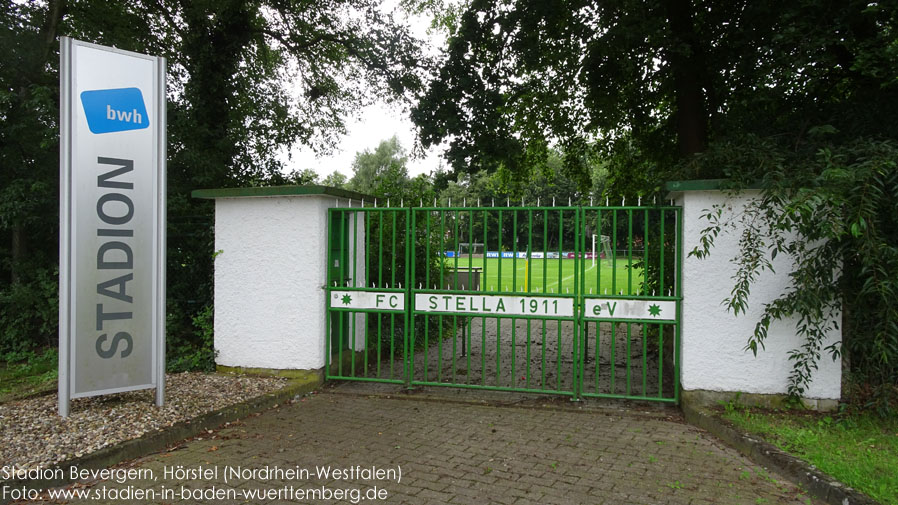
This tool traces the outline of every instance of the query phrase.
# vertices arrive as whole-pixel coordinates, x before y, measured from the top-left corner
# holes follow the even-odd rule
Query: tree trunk
[[[48,7],[47,16],[41,30],[44,43],[43,52],[41,61],[46,62],[53,46],[56,42],[58,27],[66,8],[66,0],[48,0]]]
[[[21,261],[23,261],[27,252],[26,239],[26,235],[23,228],[19,223],[12,226],[11,245],[11,284],[19,284],[22,280],[22,276],[20,272],[21,266]]]
[[[675,93],[675,118],[678,143],[681,156],[686,157],[705,150],[708,132],[708,118],[702,86],[702,77],[705,73],[701,47],[695,32],[692,1],[688,0],[669,0],[666,4],[668,8],[668,20],[671,32],[671,41],[666,52],[672,68]]]

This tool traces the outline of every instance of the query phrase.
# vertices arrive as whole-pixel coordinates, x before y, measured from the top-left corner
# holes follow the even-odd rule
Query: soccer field
[[[462,256],[458,258],[445,258],[444,284],[454,282],[451,272],[456,266],[460,269],[481,268],[480,291],[507,291],[539,293],[574,293],[575,265],[583,264],[585,279],[585,293],[602,294],[610,294],[614,293],[635,294],[641,287],[643,271],[639,268],[628,268],[627,258],[619,258],[615,263],[610,259],[599,260],[585,259],[578,262],[573,259],[562,259],[482,258]],[[633,258],[634,264],[638,258]]]

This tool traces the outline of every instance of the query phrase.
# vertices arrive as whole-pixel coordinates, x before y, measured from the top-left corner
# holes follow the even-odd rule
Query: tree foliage
[[[474,0],[462,16],[446,50],[442,66],[413,114],[425,146],[450,140],[448,156],[455,171],[507,169],[517,174],[545,160],[552,145],[564,152],[569,175],[582,186],[588,186],[587,174],[577,168],[577,161],[596,152],[649,149],[652,154],[668,158],[676,137],[665,133],[664,126],[672,120],[668,115],[677,90],[671,85],[659,86],[671,79],[667,64],[658,69],[660,49],[677,47],[689,34],[679,33],[665,23],[666,3],[569,1],[557,4],[524,0],[509,2]]]
[[[365,150],[357,153],[352,165],[353,175],[347,185],[349,189],[363,193],[383,197],[397,196],[401,191],[401,186],[405,185],[408,180],[407,157],[405,150],[399,142],[396,136],[381,142],[374,151]]]
[[[705,152],[709,145],[734,141],[750,134],[795,146],[812,127],[829,123],[852,139],[861,133],[895,137],[895,78],[895,2],[722,2],[680,0],[647,2],[570,0],[559,4],[524,0],[474,0],[463,13],[445,51],[439,69],[413,114],[425,146],[449,140],[449,158],[454,171],[506,169],[525,172],[534,160],[543,160],[550,145],[559,145],[569,162],[596,151],[609,163],[614,190],[629,195],[659,190],[665,176],[712,177],[726,175],[724,167],[705,164],[684,167],[694,154]],[[574,178],[585,184],[584,171],[574,169]]]
[[[349,179],[346,175],[336,170],[329,174],[322,180],[322,184],[326,186],[338,188],[342,188],[346,187]]]
[[[56,330],[58,203],[58,35],[66,36],[168,58],[168,330],[170,349],[179,352],[208,344],[203,335],[209,323],[202,316],[212,297],[212,204],[190,198],[193,189],[267,184],[306,183],[317,176],[306,171],[284,175],[278,151],[297,143],[326,151],[344,130],[344,119],[376,98],[398,99],[420,86],[421,46],[376,0],[336,0],[283,2],[272,0],[138,0],[131,2],[107,2],[95,0],[56,0],[21,2],[3,0],[0,12],[0,46],[5,50],[0,66],[0,274],[0,350],[54,343]]]
[[[57,326],[58,228],[58,143],[56,138],[58,107],[58,80],[50,70],[55,66],[56,37],[61,16],[59,4],[52,3],[44,9],[32,4],[17,4],[4,0],[0,9],[0,45],[5,51],[0,63],[0,167],[0,280],[0,351],[27,349],[35,345],[51,345]]]
[[[791,351],[789,357],[793,364],[789,387],[790,394],[800,396],[805,393],[824,349],[836,359],[845,354],[851,366],[854,382],[866,400],[884,413],[889,412],[898,382],[898,308],[894,303],[898,290],[898,187],[898,145],[892,141],[860,140],[849,144],[822,149],[799,171],[792,163],[787,177],[783,165],[771,166],[761,181],[764,189],[760,197],[750,202],[737,222],[722,220],[723,207],[710,208],[706,216],[709,226],[703,231],[702,244],[691,253],[702,258],[709,253],[716,237],[723,228],[738,226],[740,237],[740,255],[734,258],[738,268],[732,293],[725,303],[736,315],[747,310],[750,290],[761,271],[773,271],[773,260],[780,252],[791,258],[790,287],[782,296],[766,304],[746,347],[756,354],[764,346],[771,321],[797,318],[796,331],[805,340],[800,347]],[[841,326],[843,341],[823,347],[832,332]],[[729,190],[736,192],[742,188],[737,182]]]
[[[798,2],[575,0],[550,3],[527,0],[472,0],[459,18],[439,68],[413,114],[425,146],[449,141],[449,159],[455,172],[506,170],[524,177],[532,164],[544,161],[551,146],[561,146],[570,176],[584,188],[588,177],[574,162],[592,153],[601,157],[609,172],[608,189],[616,196],[660,194],[665,180],[727,177],[735,189],[760,181],[765,189],[753,210],[759,218],[745,247],[730,308],[737,310],[758,270],[765,268],[770,250],[792,254],[796,265],[791,290],[769,306],[747,346],[752,349],[762,344],[770,320],[795,316],[806,344],[793,353],[792,392],[801,394],[820,355],[820,337],[834,308],[841,303],[846,351],[860,384],[884,398],[893,392],[898,364],[898,319],[891,307],[895,234],[888,220],[895,210],[889,159],[898,136],[898,1]],[[791,240],[783,230],[796,230],[805,238]],[[712,222],[707,240],[720,223]]]

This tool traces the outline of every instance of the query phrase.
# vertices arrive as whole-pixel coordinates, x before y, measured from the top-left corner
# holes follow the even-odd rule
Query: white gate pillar
[[[326,282],[328,249],[328,209],[334,207],[361,206],[363,197],[370,202],[372,197],[336,188],[321,186],[284,186],[203,190],[193,191],[193,198],[215,199],[214,341],[217,366],[248,369],[287,370],[321,370],[324,366],[327,322],[324,286]],[[359,254],[358,271],[364,276],[364,254]]]
[[[708,257],[701,259],[689,255],[690,251],[699,246],[701,233],[710,223],[701,216],[716,205],[726,205],[721,223],[736,216],[750,200],[759,196],[759,190],[747,190],[734,197],[720,190],[720,180],[670,182],[667,187],[677,204],[683,207],[683,284],[681,360],[680,375],[684,401],[706,404],[729,400],[739,391],[742,402],[750,404],[775,405],[784,398],[792,365],[787,352],[799,347],[804,339],[795,334],[797,318],[771,322],[764,349],[759,349],[756,357],[745,346],[763,312],[764,305],[774,300],[788,289],[792,258],[784,254],[778,256],[773,262],[776,274],[765,270],[752,285],[747,312],[736,317],[722,304],[723,300],[731,296],[737,266],[733,261],[739,253],[739,240],[741,229],[722,228]],[[810,407],[823,410],[836,408],[841,392],[841,360],[833,361],[828,353],[823,351],[804,401]],[[841,330],[831,332],[823,347],[841,339]]]

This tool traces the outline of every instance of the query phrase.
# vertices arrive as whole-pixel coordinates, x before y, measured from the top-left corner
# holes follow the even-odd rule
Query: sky
[[[377,103],[362,110],[360,114],[347,122],[347,134],[341,138],[336,149],[329,155],[317,157],[312,149],[295,146],[292,151],[292,159],[286,160],[288,171],[293,169],[300,170],[308,168],[314,169],[322,179],[336,170],[348,177],[352,177],[352,163],[357,153],[366,149],[373,151],[381,141],[388,139],[395,135],[410,156],[408,167],[410,177],[430,173],[438,167],[441,161],[441,149],[430,149],[426,156],[413,157],[411,152],[415,141],[414,127],[407,115],[398,106],[394,107],[383,103]]]
[[[355,117],[347,118],[347,134],[342,137],[331,154],[318,157],[312,149],[297,145],[292,148],[290,160],[284,155],[287,171],[293,170],[314,169],[322,179],[334,171],[339,171],[348,177],[352,177],[352,163],[357,152],[366,150],[374,151],[380,142],[389,139],[395,135],[409,156],[408,169],[410,177],[432,172],[440,165],[443,148],[433,148],[422,155],[414,156],[413,151],[416,137],[414,127],[408,115],[408,111],[403,111],[399,105],[391,106],[381,101],[361,110]],[[407,21],[413,34],[420,39],[427,40],[429,47],[424,50],[435,54],[445,43],[445,34],[429,32],[430,19],[424,15],[410,16],[394,11],[394,15]],[[393,9],[398,2],[394,0],[386,0],[385,9]]]

